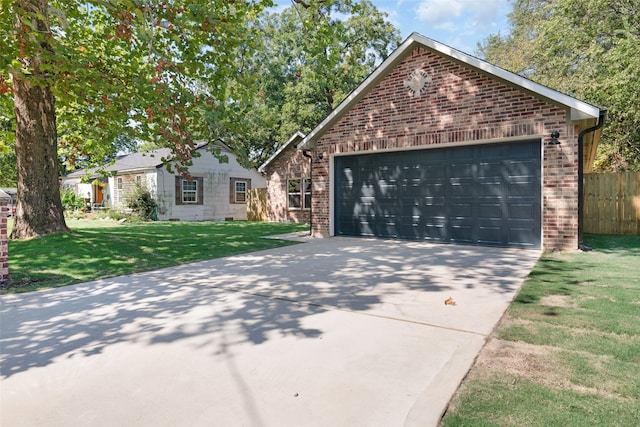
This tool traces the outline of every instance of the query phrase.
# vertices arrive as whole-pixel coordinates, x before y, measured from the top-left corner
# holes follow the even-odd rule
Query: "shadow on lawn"
[[[525,251],[405,242],[355,239],[342,239],[339,246],[327,238],[310,243],[214,260],[197,262],[164,269],[34,293],[2,296],[0,314],[1,377],[7,378],[31,368],[47,366],[60,358],[87,357],[104,352],[109,346],[121,343],[136,343],[150,346],[187,339],[196,348],[204,348],[214,356],[224,356],[234,344],[261,345],[274,336],[291,336],[301,339],[319,338],[324,331],[305,326],[305,318],[334,309],[371,313],[379,317],[392,316],[411,321],[425,311],[446,309],[442,303],[451,290],[472,290],[478,286],[495,294],[508,294],[516,290],[537,258],[538,253]],[[226,337],[233,337],[231,344]]]

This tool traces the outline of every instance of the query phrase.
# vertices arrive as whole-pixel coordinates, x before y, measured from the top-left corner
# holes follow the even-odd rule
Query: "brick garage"
[[[440,242],[568,250],[578,248],[579,170],[581,162],[585,171],[592,164],[599,137],[598,125],[604,120],[600,109],[538,84],[414,33],[328,117],[298,144],[300,150],[313,150],[312,232],[314,236],[352,235],[424,239]],[[579,158],[579,134],[582,141],[582,162]],[[556,138],[561,144],[549,144]],[[559,138],[550,137],[558,130]]]
[[[301,150],[297,150],[297,145],[304,139],[305,134],[297,132],[257,170],[266,176],[267,186],[266,202],[267,206],[267,220],[273,222],[309,222],[311,211],[310,203],[305,204],[304,190],[303,186],[306,181],[311,179],[310,170],[310,158],[306,157]],[[310,202],[310,192],[307,197],[307,202]]]

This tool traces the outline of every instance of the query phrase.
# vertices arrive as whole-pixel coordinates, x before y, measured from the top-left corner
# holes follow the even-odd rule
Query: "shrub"
[[[136,183],[136,185],[131,193],[125,196],[125,200],[128,208],[138,211],[142,217],[149,219],[155,219],[157,206],[156,202],[149,190]]]
[[[85,207],[85,200],[80,196],[75,194],[72,190],[67,188],[67,189],[63,191],[61,195],[61,199],[64,211],[74,211],[79,210]]]

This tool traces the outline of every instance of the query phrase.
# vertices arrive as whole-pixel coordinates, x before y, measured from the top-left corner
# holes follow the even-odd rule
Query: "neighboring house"
[[[303,152],[297,149],[297,145],[304,139],[305,133],[297,132],[257,170],[267,176],[267,192],[266,196],[267,206],[267,220],[274,222],[310,222],[311,201],[310,158],[305,157]]]
[[[321,123],[301,140],[297,148],[313,158],[311,174],[301,170],[299,175],[312,178],[312,235],[319,237],[339,235],[416,239],[438,242],[544,249],[577,249],[581,238],[580,210],[582,173],[589,170],[595,155],[605,111],[427,38],[414,33]],[[285,159],[288,155],[293,163],[303,165],[302,158],[285,146],[280,163],[277,158],[261,168],[267,173],[270,195],[280,192],[279,201],[267,206],[273,217],[280,218],[283,204],[282,180],[294,175]]]
[[[8,215],[12,217],[15,213],[15,210],[17,202],[17,188],[0,188],[0,199],[4,199],[7,203]]]
[[[174,171],[170,173],[161,158],[168,158],[171,154],[169,148],[130,154],[118,157],[114,163],[103,169],[112,176],[103,179],[98,176],[95,169],[90,171],[77,171],[63,177],[62,188],[70,188],[77,194],[85,198],[87,204],[94,208],[107,207],[123,210],[127,208],[127,198],[138,184],[148,189],[158,204],[158,220],[221,220],[228,219],[243,220],[247,218],[246,205],[248,191],[253,188],[265,188],[265,179],[255,170],[244,169],[237,161],[236,157],[227,147],[220,144],[222,155],[228,157],[228,163],[220,162],[207,148],[205,143],[196,148],[202,156],[193,158],[193,164],[189,167],[190,179],[184,178]],[[89,177],[89,183],[82,182],[85,177]]]

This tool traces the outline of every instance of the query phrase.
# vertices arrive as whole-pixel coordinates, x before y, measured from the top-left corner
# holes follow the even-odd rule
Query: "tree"
[[[599,170],[640,170],[640,105],[636,101],[640,86],[640,0],[517,0],[509,17],[511,28],[507,35],[492,35],[480,46],[479,53],[491,62],[543,84],[608,109],[607,121],[603,132],[595,167]]]
[[[248,123],[247,132],[229,138],[220,133],[221,137],[230,140],[237,153],[242,154],[255,166],[263,162],[285,141],[297,130],[309,132],[319,123],[399,45],[400,39],[399,33],[386,19],[387,15],[377,9],[369,0],[353,1],[348,0],[308,1],[296,0],[293,5],[278,13],[265,13],[253,29],[260,43],[256,53],[241,58],[242,65],[237,68],[243,73],[254,78],[255,95],[242,110],[240,122]]]
[[[15,131],[13,110],[13,102],[6,96],[2,96],[3,92],[8,89],[0,83],[0,187],[17,187],[17,181],[16,160],[15,151]]]
[[[116,138],[153,140],[159,145],[173,148],[171,162],[183,173],[194,153],[194,139],[209,139],[209,130],[205,118],[218,116],[228,105],[243,97],[244,86],[236,74],[236,57],[242,52],[250,51],[254,44],[249,27],[260,11],[272,1],[193,0],[153,1],[149,0],[2,0],[0,12],[0,65],[0,117],[11,117],[15,123],[15,147],[18,183],[18,202],[12,238],[25,238],[68,230],[63,217],[58,186],[58,147],[72,167],[78,158],[100,162],[113,153]],[[7,111],[7,104],[12,104],[14,111]]]
[[[8,187],[12,188],[17,186],[16,163],[15,151],[8,149],[4,152],[0,153],[0,187]]]

